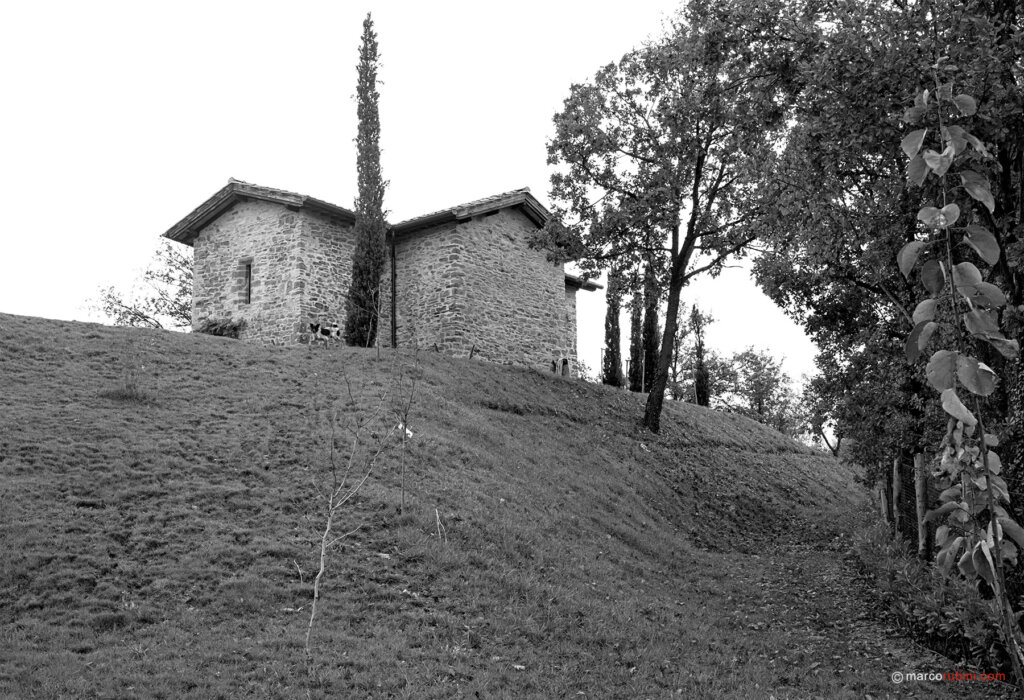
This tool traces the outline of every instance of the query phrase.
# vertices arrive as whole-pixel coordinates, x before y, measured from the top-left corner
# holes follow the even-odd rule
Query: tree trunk
[[[918,525],[918,555],[920,559],[927,560],[931,549],[931,544],[929,540],[929,529],[925,519],[927,508],[928,475],[925,467],[923,454],[918,453],[914,455],[914,465],[916,512]]]
[[[901,462],[900,455],[894,458],[892,469],[892,509],[894,532],[897,536],[901,534],[900,509],[900,498],[902,493]]]
[[[660,432],[660,419],[672,356],[678,318],[678,312],[682,286],[684,281],[683,269],[687,263],[689,256],[677,255],[673,261],[669,285],[668,305],[657,370],[647,401],[643,423],[646,428],[655,433]]]

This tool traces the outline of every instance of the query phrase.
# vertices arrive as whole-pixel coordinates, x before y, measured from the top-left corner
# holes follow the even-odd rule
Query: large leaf
[[[979,542],[975,547],[973,554],[973,563],[977,574],[985,579],[987,583],[991,586],[994,580],[993,575],[993,567],[989,550],[986,542]]]
[[[978,138],[964,131],[964,137],[971,146],[980,153],[983,157],[988,158],[990,155],[985,146]]]
[[[997,286],[987,282],[983,282],[975,286],[975,294],[971,296],[971,301],[980,306],[987,308],[1000,308],[1006,305],[1007,301],[1004,292]]]
[[[982,259],[989,265],[994,265],[998,262],[1000,255],[1000,249],[994,235],[983,227],[975,225],[971,225],[967,227],[967,234],[964,239],[964,242],[975,250]]]
[[[984,204],[990,213],[994,213],[994,199],[987,178],[973,171],[968,170],[960,172],[962,183],[965,189],[972,198]]]
[[[974,564],[973,552],[969,547],[964,553],[958,562],[958,567],[962,575],[969,580],[973,580],[977,575],[977,571]]]
[[[1000,457],[994,450],[988,449],[986,452],[986,459],[989,472],[994,475],[1000,474],[1002,470],[1002,465]]]
[[[937,323],[930,321],[925,321],[917,324],[908,336],[905,347],[905,353],[910,363],[916,363],[925,349],[933,334],[938,327]]]
[[[907,170],[907,178],[910,183],[921,187],[927,177],[929,170],[922,156],[918,154],[908,163]]]
[[[938,295],[943,289],[945,285],[946,275],[943,264],[939,261],[934,259],[926,262],[922,267],[921,278],[922,283],[927,290],[933,295]]]
[[[998,318],[995,312],[990,310],[976,309],[963,315],[963,321],[966,328],[972,335],[984,339],[991,337],[1003,337],[998,326]]]
[[[996,375],[990,368],[972,357],[960,355],[957,358],[957,377],[964,386],[973,393],[980,396],[988,396],[994,391],[996,382]]]
[[[1008,340],[1004,338],[998,338],[988,337],[985,340],[999,351],[1005,358],[1013,360],[1019,356],[1020,352],[1018,341],[1014,340]]]
[[[953,266],[953,279],[955,287],[968,286],[972,286],[982,282],[982,277],[980,272],[976,266],[968,262],[960,263]]]
[[[915,106],[910,108],[909,108],[904,112],[903,121],[908,124],[916,124],[926,112],[925,106]]]
[[[935,299],[926,299],[918,304],[913,313],[912,319],[915,324],[919,324],[925,321],[930,321],[934,319],[938,301]]]
[[[1024,529],[1012,519],[1008,517],[999,517],[997,520],[1002,528],[1003,532],[1015,541],[1020,548],[1024,549]]]
[[[951,226],[958,220],[960,213],[960,209],[954,202],[939,209],[931,206],[923,207],[918,213],[917,218],[930,227],[941,228]]]
[[[920,241],[911,241],[902,247],[897,256],[897,260],[900,270],[906,278],[909,278],[910,273],[915,265],[921,250],[927,243]]]
[[[951,142],[954,147],[955,154],[960,155],[967,147],[968,143],[965,137],[965,133],[964,129],[958,126],[948,126],[941,129],[942,137],[945,141]]]
[[[906,154],[908,158],[912,159],[916,156],[922,145],[927,131],[927,129],[918,129],[907,134],[903,139],[901,143],[901,147]]]
[[[924,150],[922,154],[926,164],[936,175],[940,177],[944,176],[952,163],[955,153],[955,148],[951,143],[940,153],[930,149]]]
[[[953,99],[953,101],[963,116],[971,116],[975,114],[977,110],[977,106],[973,97],[965,94],[958,94]]]
[[[953,387],[958,353],[954,351],[940,350],[933,354],[926,368],[926,373],[929,383],[938,391],[942,392]]]
[[[957,509],[961,504],[957,502],[954,501],[945,503],[937,508],[927,512],[925,518],[925,522],[931,522],[939,519]]]
[[[977,420],[973,415],[960,400],[953,388],[949,388],[942,391],[941,398],[942,407],[948,414],[961,421],[968,426],[976,426]]]

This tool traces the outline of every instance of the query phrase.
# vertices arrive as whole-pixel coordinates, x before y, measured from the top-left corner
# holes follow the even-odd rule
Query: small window
[[[252,271],[253,258],[248,258],[240,261],[236,274],[236,281],[239,294],[239,301],[243,304],[250,304],[252,301],[252,288],[253,284]]]

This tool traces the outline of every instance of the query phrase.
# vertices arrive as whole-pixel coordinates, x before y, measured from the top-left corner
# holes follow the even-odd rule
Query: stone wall
[[[566,288],[563,265],[547,262],[544,252],[530,249],[526,239],[536,226],[518,209],[507,208],[456,223],[452,222],[399,237],[396,243],[398,298],[398,342],[400,347],[437,348],[458,357],[472,355],[497,363],[520,364],[550,370],[551,360],[568,358],[575,375],[576,341],[575,288]],[[277,203],[251,200],[240,202],[202,230],[195,241],[194,328],[207,319],[244,319],[248,322],[242,338],[290,344],[308,339],[309,323],[344,324],[346,298],[351,278],[354,231],[351,225],[307,206],[295,212]],[[382,275],[382,314],[378,334],[382,345],[390,344],[390,260]],[[246,264],[251,266],[251,295],[246,299]]]
[[[297,241],[299,236],[300,215],[277,204],[255,200],[238,203],[200,231],[194,242],[193,328],[197,328],[207,319],[244,319],[247,324],[241,338],[271,342],[294,343],[294,330],[299,311],[301,288]],[[251,286],[247,297],[245,265],[251,265]]]
[[[577,344],[578,340],[577,321],[577,310],[576,299],[578,290],[576,286],[565,285],[565,334],[563,345],[566,348],[567,356],[570,361],[573,376],[577,376]]]
[[[300,254],[297,263],[301,281],[301,302],[297,317],[299,340],[306,341],[310,323],[337,324],[344,329],[346,314],[345,303],[351,282],[352,261],[355,245],[353,226],[338,219],[308,208],[302,210]]]
[[[398,319],[397,336],[399,347],[433,348],[436,343],[438,349],[460,356],[468,354],[470,349],[464,346],[465,331],[464,296],[461,261],[464,255],[465,238],[453,223],[398,237],[396,244],[397,302]],[[391,284],[389,259],[382,278],[382,318],[379,326],[382,345],[390,345],[390,300]]]
[[[464,346],[477,346],[476,354],[488,361],[526,365],[549,370],[552,359],[567,357],[565,318],[565,279],[563,266],[547,261],[545,252],[528,248],[527,239],[536,226],[518,209],[506,208],[459,224],[458,229],[467,242],[464,266],[466,336]]]

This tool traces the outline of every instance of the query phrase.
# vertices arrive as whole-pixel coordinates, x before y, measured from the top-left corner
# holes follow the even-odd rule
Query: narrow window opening
[[[238,274],[240,285],[240,299],[243,304],[250,304],[252,301],[252,259],[245,259],[240,262],[240,266]]]

